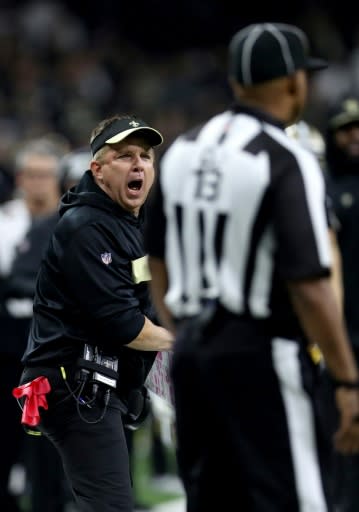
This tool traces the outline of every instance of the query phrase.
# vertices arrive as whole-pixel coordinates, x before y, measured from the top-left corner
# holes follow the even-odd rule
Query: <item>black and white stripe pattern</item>
[[[279,388],[284,405],[294,472],[295,486],[298,498],[298,505],[300,512],[327,512],[327,506],[323,489],[316,435],[316,422],[310,397],[303,387],[303,381],[299,359],[299,353],[300,347],[298,343],[283,338],[273,338],[271,345],[271,351],[274,370],[278,378]]]
[[[235,313],[245,313],[256,318],[267,318],[287,302],[274,291],[286,280],[319,276],[328,274],[331,261],[326,219],[324,182],[319,165],[313,156],[285,134],[284,130],[270,119],[262,119],[248,111],[227,111],[215,117],[194,133],[179,137],[162,158],[159,184],[160,189],[159,201],[154,200],[153,211],[156,221],[148,241],[149,252],[165,258],[168,267],[170,287],[165,300],[175,316],[180,317],[197,313],[204,299],[218,298],[224,307]]]

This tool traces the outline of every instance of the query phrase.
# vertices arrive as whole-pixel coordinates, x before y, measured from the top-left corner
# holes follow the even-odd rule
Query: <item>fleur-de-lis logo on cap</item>
[[[101,254],[101,259],[104,264],[109,265],[112,261],[112,257],[111,253],[106,252]]]
[[[135,121],[131,121],[130,123],[129,121],[129,125],[135,128],[139,126],[140,124],[140,123]]]

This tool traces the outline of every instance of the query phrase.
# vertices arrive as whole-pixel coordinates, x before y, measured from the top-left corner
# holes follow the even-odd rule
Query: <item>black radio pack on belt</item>
[[[77,360],[77,365],[79,369],[78,380],[85,382],[90,382],[94,384],[103,384],[108,387],[112,388],[116,388],[119,376],[118,373],[118,357],[104,355],[97,348],[85,343],[82,357]]]
[[[118,358],[113,356],[104,355],[99,349],[85,343],[82,357],[78,358],[77,363],[78,370],[76,377],[80,385],[79,399],[81,404],[90,407],[97,396],[104,396],[106,407],[108,402],[111,388],[114,389],[118,388],[119,375],[118,370]],[[124,426],[128,429],[135,430],[141,425],[148,415],[150,410],[150,401],[146,387],[142,385],[141,387],[131,389],[126,395],[126,397],[121,397],[124,407],[126,411],[123,415]],[[88,383],[92,389],[92,398],[84,400],[80,395]],[[96,421],[102,420],[103,415]]]

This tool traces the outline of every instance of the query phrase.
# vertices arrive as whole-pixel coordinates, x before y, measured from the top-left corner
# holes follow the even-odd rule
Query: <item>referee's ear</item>
[[[308,79],[307,71],[303,70],[304,69],[300,69],[296,71],[291,75],[285,77],[287,84],[287,91],[290,96],[305,97],[306,95]]]
[[[235,99],[239,99],[243,96],[243,92],[244,92],[243,88],[232,75],[228,77],[228,82],[230,87],[232,90]]]
[[[297,94],[298,92],[298,87],[296,73],[294,73],[294,74],[287,77],[286,76],[287,84],[287,90],[289,95],[292,96]]]

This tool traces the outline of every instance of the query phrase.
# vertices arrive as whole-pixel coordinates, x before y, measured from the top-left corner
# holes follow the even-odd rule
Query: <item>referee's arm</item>
[[[170,312],[165,303],[165,297],[168,287],[168,274],[164,256],[165,250],[166,217],[164,211],[164,199],[161,184],[160,176],[159,174],[149,197],[147,204],[147,212],[148,218],[144,236],[146,249],[149,257],[148,262],[151,275],[151,280],[149,284],[152,298],[160,323],[171,332],[175,333],[175,326],[173,317]]]
[[[168,286],[168,278],[166,266],[163,260],[154,256],[149,256],[149,265],[152,277],[152,281],[150,283],[151,294],[159,318],[162,325],[172,332],[175,332],[175,325],[171,314],[164,301]]]

